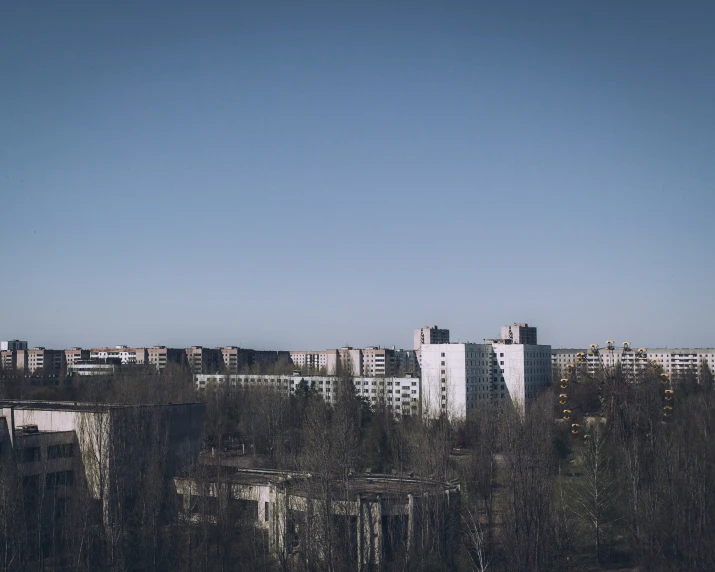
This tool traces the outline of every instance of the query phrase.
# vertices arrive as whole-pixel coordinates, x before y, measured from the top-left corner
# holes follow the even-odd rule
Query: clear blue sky
[[[247,347],[296,349],[375,344],[411,347],[413,328],[432,323],[451,329],[453,339],[477,341],[497,334],[499,325],[523,320],[538,326],[541,342],[568,348],[613,338],[641,345],[715,346],[715,2],[645,1],[498,1],[227,2],[53,0],[3,3],[0,7],[0,339],[18,338],[46,346],[237,344]]]

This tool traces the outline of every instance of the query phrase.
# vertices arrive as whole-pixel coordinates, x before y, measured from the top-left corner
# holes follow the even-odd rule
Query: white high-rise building
[[[510,404],[523,411],[524,405],[551,384],[551,346],[494,342],[483,344],[464,343],[423,345],[421,358],[422,374],[422,413],[430,418],[444,414],[456,418],[465,418],[471,410],[483,405],[503,407]]]

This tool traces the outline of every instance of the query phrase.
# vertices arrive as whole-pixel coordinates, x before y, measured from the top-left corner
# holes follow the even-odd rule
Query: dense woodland
[[[266,389],[214,388],[197,394],[188,370],[170,367],[162,374],[121,374],[111,379],[84,379],[79,383],[49,387],[32,387],[25,378],[3,378],[2,398],[132,403],[206,402],[204,437],[207,450],[220,451],[238,440],[257,465],[319,474],[314,495],[325,495],[352,470],[418,475],[441,481],[459,481],[461,491],[459,521],[443,528],[436,540],[418,552],[397,551],[382,566],[386,570],[572,571],[610,569],[715,571],[715,448],[711,441],[715,427],[713,375],[707,370],[673,381],[668,413],[664,418],[665,390],[657,371],[648,371],[635,383],[627,383],[623,372],[609,371],[607,381],[580,376],[561,387],[562,372],[554,372],[554,389],[539,396],[525,411],[483,409],[474,411],[466,421],[406,419],[396,421],[385,407],[371,405],[346,390],[331,408],[307,385],[291,396]],[[144,570],[148,571],[251,570],[357,570],[342,523],[316,518],[312,537],[321,539],[319,554],[276,559],[269,554],[265,538],[248,519],[218,503],[201,508],[213,517],[200,524],[186,525],[172,483],[161,478],[165,454],[160,426],[138,431],[133,450],[111,453],[127,464],[127,475],[140,473],[141,485],[131,492],[131,501],[115,505],[112,522],[103,522],[96,502],[84,495],[79,482],[72,501],[56,507],[55,525],[46,531],[39,524],[38,503],[13,474],[12,463],[3,463],[0,478],[0,570]],[[208,483],[220,473],[209,462],[197,467],[191,476]]]

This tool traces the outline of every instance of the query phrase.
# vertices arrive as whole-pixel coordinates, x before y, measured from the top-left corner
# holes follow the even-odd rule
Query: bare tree
[[[590,435],[580,459],[581,476],[575,480],[571,490],[572,508],[577,516],[591,531],[597,560],[602,563],[604,555],[604,545],[607,541],[611,526],[617,519],[613,512],[620,493],[617,481],[612,471],[612,459],[608,451],[608,442],[604,431],[598,425],[594,425],[591,429]]]

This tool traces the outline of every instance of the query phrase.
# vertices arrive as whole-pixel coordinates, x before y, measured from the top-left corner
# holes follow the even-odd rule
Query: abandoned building
[[[183,501],[184,519],[195,524],[207,523],[231,527],[238,518],[264,531],[269,549],[280,560],[288,559],[300,553],[311,554],[313,558],[322,558],[327,535],[332,535],[346,543],[358,570],[380,569],[382,564],[418,553],[429,545],[440,542],[446,547],[447,539],[459,524],[459,485],[455,483],[441,483],[423,479],[376,474],[324,475],[263,469],[249,469],[218,465],[206,471],[203,478],[178,477],[174,479],[177,493]]]

